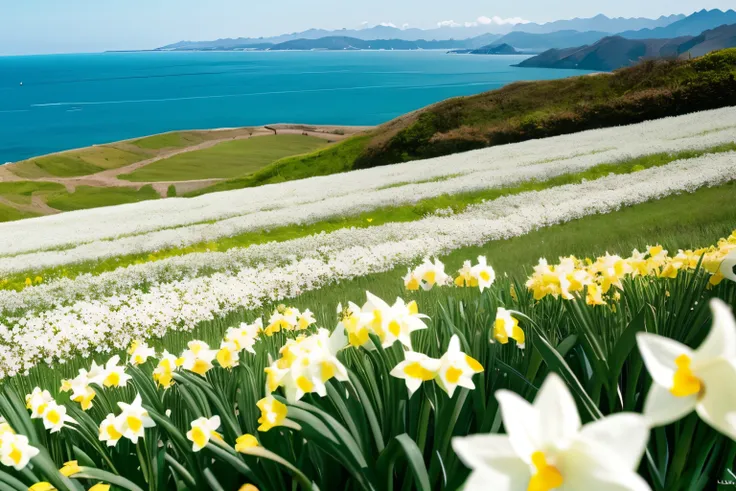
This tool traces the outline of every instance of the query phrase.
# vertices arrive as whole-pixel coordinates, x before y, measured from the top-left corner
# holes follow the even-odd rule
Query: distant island
[[[455,50],[449,51],[449,53],[460,54],[469,54],[492,55],[512,55],[525,54],[519,51],[518,51],[511,45],[505,43],[498,45],[489,45],[476,49]]]

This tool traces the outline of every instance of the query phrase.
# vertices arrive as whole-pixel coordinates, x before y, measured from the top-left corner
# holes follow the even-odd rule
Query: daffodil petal
[[[650,491],[650,487],[642,477],[637,474],[635,470],[627,471],[616,465],[619,461],[615,453],[602,445],[590,442],[586,439],[578,439],[566,453],[564,464],[560,470],[564,477],[564,488],[574,490],[617,491]]]
[[[654,383],[651,387],[646,399],[644,406],[644,415],[649,421],[652,426],[661,426],[669,424],[680,419],[694,410],[697,403],[697,395],[685,397],[679,397],[672,395],[669,389]]]
[[[679,356],[685,354],[692,360],[693,355],[693,351],[688,347],[674,340],[653,334],[647,333],[639,333],[637,336],[637,343],[647,369],[655,383],[668,389],[672,386],[674,374],[677,368],[675,361]]]
[[[525,459],[527,463],[531,463],[531,455],[538,449],[543,447],[541,438],[540,421],[540,416],[532,405],[515,393],[507,390],[498,390],[495,395],[500,405],[505,429],[511,445],[519,456]]]
[[[540,429],[543,442],[563,441],[572,437],[580,430],[581,422],[575,402],[564,381],[557,375],[552,373],[545,380],[534,401],[534,408],[540,416]]]
[[[696,364],[701,361],[709,360],[713,358],[722,357],[730,359],[736,359],[736,322],[729,306],[719,299],[713,299],[710,304],[711,309],[713,313],[713,324],[707,337],[694,354],[693,361]]]
[[[701,418],[711,426],[720,432],[736,440],[736,429],[731,418],[736,411],[736,392],[734,388],[736,384],[736,366],[733,362],[725,360],[719,360],[699,370],[698,374],[703,381],[705,388],[703,396],[696,405],[696,410]]]
[[[504,435],[486,434],[479,434],[458,438],[454,438],[452,442],[453,449],[466,466],[474,470],[463,488],[465,490],[471,490],[484,491],[489,489],[526,491],[531,476],[530,467],[515,452],[508,437]]]
[[[630,413],[618,413],[585,425],[580,432],[580,436],[587,439],[593,443],[605,443],[613,452],[625,467],[632,470],[636,469],[644,453],[649,436],[650,430],[647,420],[641,415]]]

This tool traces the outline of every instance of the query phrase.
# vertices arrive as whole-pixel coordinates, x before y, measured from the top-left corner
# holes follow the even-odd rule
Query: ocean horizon
[[[512,67],[529,56],[453,55],[440,51],[302,51],[296,52],[145,52],[16,56],[0,57],[0,163],[13,162],[44,154],[178,130],[205,129],[287,123],[345,125],[377,125],[416,109],[455,96],[470,95],[494,89],[519,80],[553,79],[589,73],[578,71]]]

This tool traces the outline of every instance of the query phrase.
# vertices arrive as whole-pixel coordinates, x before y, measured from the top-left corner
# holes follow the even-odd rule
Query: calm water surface
[[[474,94],[496,88],[514,81],[561,78],[582,73],[563,70],[511,68],[526,56],[492,56],[448,55],[439,51],[388,52],[294,52],[126,53],[0,57],[0,164],[56,151],[109,142],[173,130],[258,125],[282,122],[349,125],[375,125],[420,107],[454,96]]]

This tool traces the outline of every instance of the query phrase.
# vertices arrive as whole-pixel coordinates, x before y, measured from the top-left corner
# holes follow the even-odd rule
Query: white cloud
[[[402,23],[401,29],[402,29],[406,30],[405,29],[409,28],[409,24],[408,23],[404,23],[403,25]]]
[[[475,27],[481,25],[498,25],[521,24],[525,24],[531,22],[519,17],[506,18],[502,18],[497,16],[490,17],[484,16],[480,16],[474,21],[464,23],[465,27]]]
[[[390,27],[395,28],[398,27],[394,24],[390,22],[382,22],[378,25],[385,27]]]
[[[437,23],[437,26],[441,28],[442,27],[459,27],[462,25],[458,23],[457,23],[453,20],[447,20],[445,21],[441,21]]]
[[[360,25],[363,27],[365,27],[369,25],[369,22],[367,21],[363,21]]]

